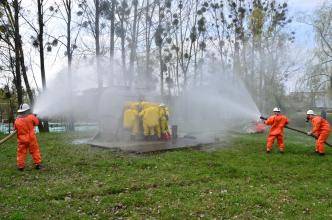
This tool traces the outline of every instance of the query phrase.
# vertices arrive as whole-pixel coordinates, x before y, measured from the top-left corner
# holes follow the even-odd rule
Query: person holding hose
[[[317,153],[322,156],[326,155],[325,154],[325,150],[324,143],[328,138],[331,131],[331,128],[329,122],[322,117],[315,114],[313,110],[308,110],[307,113],[307,120],[311,122],[312,126],[312,130],[307,133],[308,136],[315,135],[317,138],[315,148],[315,153]]]
[[[37,170],[41,169],[41,155],[40,150],[35,133],[34,128],[36,126],[38,126],[39,122],[38,118],[33,114],[31,114],[30,110],[30,106],[27,104],[23,104],[19,106],[18,112],[18,116],[14,123],[14,127],[17,133],[17,144],[18,142],[17,151],[17,166],[18,170],[23,171],[25,167],[25,162],[27,151],[28,150],[31,155],[34,162],[35,167]]]
[[[284,146],[285,148],[284,141],[284,128],[288,123],[288,118],[284,115],[280,114],[280,108],[276,107],[273,110],[274,114],[268,118],[267,119],[264,123],[267,125],[271,126],[271,128],[267,139],[266,152],[269,153],[271,152],[273,143],[276,138],[278,143],[280,153],[284,153]]]

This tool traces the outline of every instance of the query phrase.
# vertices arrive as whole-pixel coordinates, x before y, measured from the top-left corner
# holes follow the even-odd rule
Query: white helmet
[[[30,110],[30,106],[27,104],[25,103],[20,105],[18,110],[16,111],[19,113],[26,112],[24,111]]]
[[[308,110],[307,113],[307,115],[315,115],[314,111],[312,110]]]
[[[280,108],[279,107],[275,107],[273,110],[273,112],[280,112]]]
[[[161,107],[165,107],[167,106],[163,103],[162,103],[158,106]]]

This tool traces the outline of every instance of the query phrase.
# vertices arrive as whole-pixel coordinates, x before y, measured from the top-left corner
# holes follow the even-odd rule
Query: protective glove
[[[260,119],[265,120],[266,120],[266,118],[262,116],[260,116]]]
[[[306,133],[308,134],[306,135],[311,136],[312,134],[312,132],[310,131]]]

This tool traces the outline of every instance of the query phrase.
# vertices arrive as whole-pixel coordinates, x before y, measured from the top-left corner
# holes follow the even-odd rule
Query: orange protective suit
[[[17,164],[18,168],[24,168],[25,166],[25,162],[27,150],[27,148],[32,156],[34,163],[36,166],[41,164],[41,157],[40,150],[34,130],[34,127],[38,125],[39,121],[37,117],[33,114],[29,114],[27,115],[18,116],[14,124],[15,129],[17,132],[17,140],[18,144],[17,153]]]
[[[315,149],[317,153],[324,154],[325,152],[324,143],[328,138],[331,131],[331,129],[330,125],[327,120],[326,120],[320,116],[313,116],[310,120],[310,121],[312,124],[312,130],[311,132],[319,138],[316,141]]]
[[[268,152],[271,151],[274,141],[276,138],[279,146],[280,153],[284,151],[284,128],[288,123],[288,119],[286,116],[279,114],[278,115],[274,115],[269,117],[265,122],[266,125],[270,125],[271,127],[269,135],[267,139],[267,142],[266,149]]]

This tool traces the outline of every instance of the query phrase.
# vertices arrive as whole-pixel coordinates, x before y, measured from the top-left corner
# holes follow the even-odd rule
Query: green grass
[[[290,132],[286,136],[285,155],[280,155],[275,145],[271,154],[265,154],[265,135],[240,135],[231,140],[228,144],[213,151],[206,151],[190,149],[139,155],[116,153],[106,150],[91,148],[86,145],[72,145],[71,141],[78,134],[43,134],[38,136],[46,169],[41,171],[34,170],[29,156],[25,172],[16,171],[16,141],[12,140],[0,146],[0,219],[118,219],[122,218],[141,219],[214,219],[332,219],[332,187],[331,183],[332,169],[332,149],[327,149],[327,154],[324,158],[313,154],[313,140]]]

